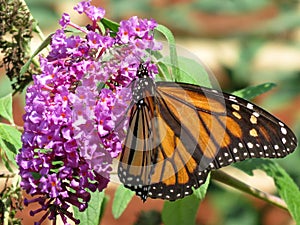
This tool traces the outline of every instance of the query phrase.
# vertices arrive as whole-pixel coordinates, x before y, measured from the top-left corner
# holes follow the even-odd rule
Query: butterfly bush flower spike
[[[69,15],[64,13],[60,21],[61,29],[57,30],[52,37],[49,55],[40,57],[41,73],[33,77],[33,84],[27,89],[24,122],[24,132],[22,136],[22,148],[17,156],[17,161],[22,179],[21,186],[33,198],[24,200],[26,206],[32,203],[39,203],[39,209],[29,212],[33,216],[43,211],[43,216],[35,225],[41,224],[47,218],[55,221],[58,214],[66,225],[68,217],[78,225],[79,221],[68,211],[72,205],[83,211],[87,208],[90,197],[90,191],[102,191],[108,184],[110,177],[112,159],[118,156],[121,151],[128,124],[126,115],[131,99],[131,83],[135,78],[141,59],[145,59],[152,77],[157,73],[157,67],[151,62],[147,52],[159,50],[161,46],[154,40],[153,30],[157,25],[155,21],[133,17],[126,21],[122,21],[118,32],[112,35],[113,31],[106,30],[103,34],[97,23],[105,16],[105,10],[91,5],[89,1],[82,1],[74,8],[78,13],[86,15],[92,22],[85,27],[80,27],[72,22]],[[63,30],[69,26],[78,29],[84,35],[67,35]]]

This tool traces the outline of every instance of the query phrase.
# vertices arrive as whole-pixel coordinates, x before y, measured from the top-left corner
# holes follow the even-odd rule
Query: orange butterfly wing
[[[211,89],[188,84],[168,82],[157,82],[155,86],[151,87],[151,80],[147,78],[147,84],[150,84],[150,90],[144,89],[140,99],[130,111],[130,121],[128,133],[120,159],[119,170],[119,178],[127,187],[135,191],[144,201],[148,197],[176,200],[192,193],[192,187],[197,188],[205,182],[209,170],[222,167],[248,158],[267,157],[283,157],[293,151],[296,146],[296,138],[288,127],[266,111],[243,99]]]

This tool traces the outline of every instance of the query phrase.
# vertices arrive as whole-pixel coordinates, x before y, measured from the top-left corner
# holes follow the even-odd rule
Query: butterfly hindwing
[[[158,94],[156,98],[157,114],[157,120],[158,128],[157,126],[159,144],[157,146],[155,150],[157,153],[157,157],[153,166],[153,172],[151,178],[151,185],[147,196],[154,198],[159,198],[173,200],[192,194],[192,187],[197,188],[205,182],[208,172],[207,170],[199,169],[199,163],[202,157],[202,153],[199,151],[195,151],[195,147],[197,143],[188,129],[187,125],[191,125],[191,122],[195,122],[192,115],[181,120],[181,122],[185,124],[181,126],[178,118],[183,118],[183,113],[187,110],[178,111],[174,114],[166,111],[166,108],[162,104],[163,98],[162,100]],[[185,129],[181,129],[184,125]]]

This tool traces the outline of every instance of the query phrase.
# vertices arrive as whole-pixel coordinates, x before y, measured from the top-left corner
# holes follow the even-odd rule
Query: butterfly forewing
[[[296,137],[286,125],[264,110],[243,99],[211,89],[189,84],[169,82],[160,82],[154,83],[149,77],[146,69],[142,68],[138,74],[139,78],[133,90],[133,106],[130,110],[130,120],[126,138],[120,160],[118,172],[120,180],[127,187],[135,191],[144,201],[148,197],[176,200],[192,193],[192,187],[198,188],[204,183],[210,170],[222,167],[237,161],[241,161],[250,158],[266,157],[270,158],[283,157],[292,152],[297,147]]]
[[[247,158],[253,158],[264,157],[271,158],[284,157],[295,149],[297,143],[296,138],[292,131],[282,122],[261,108],[241,98],[211,89],[188,84],[175,84],[171,82],[159,82],[157,85],[157,90],[162,93],[164,98],[169,98],[175,101],[183,102],[182,97],[184,92],[193,92],[195,97],[192,102],[182,103],[193,105],[199,115],[199,119],[202,123],[204,129],[201,129],[201,136],[198,143],[208,143],[211,141],[216,145],[215,154],[210,154],[214,161],[208,166],[211,168],[225,166],[233,162],[243,160]],[[211,147],[207,148],[202,144],[202,152],[208,151],[212,153]],[[211,121],[215,121],[215,126],[210,126]],[[170,92],[172,88],[174,92]],[[204,154],[208,157],[210,155]]]

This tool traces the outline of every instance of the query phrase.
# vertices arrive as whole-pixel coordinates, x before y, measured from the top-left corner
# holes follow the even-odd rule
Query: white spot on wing
[[[258,112],[253,112],[253,114],[255,117],[259,117],[260,116]]]
[[[248,142],[247,145],[249,148],[253,148],[253,144],[250,142]]]
[[[286,144],[286,139],[284,138],[282,138],[282,143],[285,144]]]
[[[248,103],[246,107],[249,109],[253,110],[253,105],[250,103]]]
[[[287,132],[286,128],[282,127],[281,128],[281,133],[285,135],[287,134]]]

